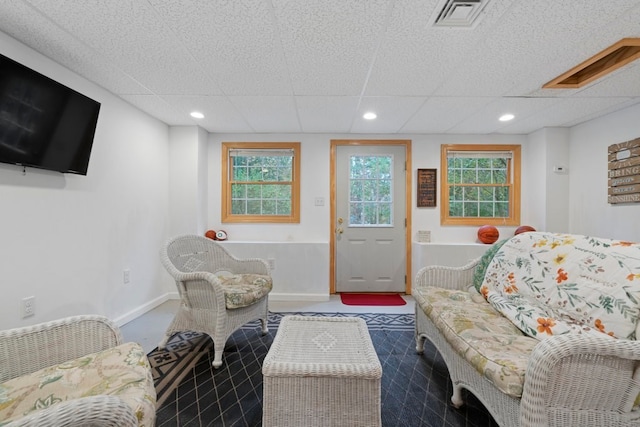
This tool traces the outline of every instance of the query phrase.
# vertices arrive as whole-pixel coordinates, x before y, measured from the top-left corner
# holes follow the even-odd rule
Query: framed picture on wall
[[[417,169],[417,207],[436,207],[437,191],[437,169]]]

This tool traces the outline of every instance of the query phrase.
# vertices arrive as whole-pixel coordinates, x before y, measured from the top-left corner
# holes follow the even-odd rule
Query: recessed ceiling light
[[[515,116],[512,114],[504,114],[498,119],[501,121],[506,122],[504,121],[509,121],[513,119],[514,119]]]
[[[368,112],[363,115],[363,118],[368,120],[372,120],[378,117],[377,116],[374,112]]]
[[[196,111],[194,111],[189,114],[194,118],[198,119],[202,119],[204,118],[204,114],[200,112]]]

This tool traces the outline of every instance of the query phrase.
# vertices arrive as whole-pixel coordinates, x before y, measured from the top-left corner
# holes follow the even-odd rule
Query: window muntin
[[[520,189],[520,145],[442,145],[442,187],[441,224],[470,225],[492,224],[497,225],[517,225],[519,221]]]
[[[387,227],[393,225],[393,155],[351,155],[350,159],[349,182],[349,226],[364,227]]]
[[[299,185],[300,143],[223,143],[223,169],[222,222],[299,222]]]

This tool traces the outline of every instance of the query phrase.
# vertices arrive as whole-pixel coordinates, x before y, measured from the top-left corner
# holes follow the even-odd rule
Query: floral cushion
[[[508,239],[505,239],[494,244],[483,254],[478,263],[474,271],[473,278],[473,284],[476,290],[479,292],[483,282],[486,270],[488,266],[492,260],[495,254],[502,246]]]
[[[525,373],[531,352],[538,341],[525,335],[511,322],[493,309],[486,301],[473,302],[470,292],[444,289],[434,287],[416,288],[412,294],[420,307],[436,326],[459,355],[471,364],[479,373],[483,375],[501,391],[513,397],[521,397]]]
[[[495,255],[487,268],[481,290],[491,305],[514,323],[526,334],[539,339],[554,335],[569,333],[581,333],[611,336],[615,338],[636,339],[636,331],[640,309],[640,244],[574,235],[533,232],[528,232],[513,237],[506,242]]]
[[[0,427],[33,412],[68,400],[97,395],[111,395],[118,396],[132,408],[139,421],[139,426],[152,427],[155,417],[156,394],[148,360],[141,346],[136,343],[126,343],[119,346],[57,365],[45,368],[30,374],[15,378],[0,384]]]
[[[271,277],[267,275],[251,274],[236,274],[227,276],[219,276],[225,295],[225,303],[227,309],[233,309],[250,306],[270,292],[272,288],[272,281]]]

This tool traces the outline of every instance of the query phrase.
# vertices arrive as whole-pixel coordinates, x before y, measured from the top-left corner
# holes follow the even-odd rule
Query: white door
[[[335,204],[336,217],[335,240],[336,292],[405,292],[406,270],[406,147],[402,145],[339,145],[336,151]]]

